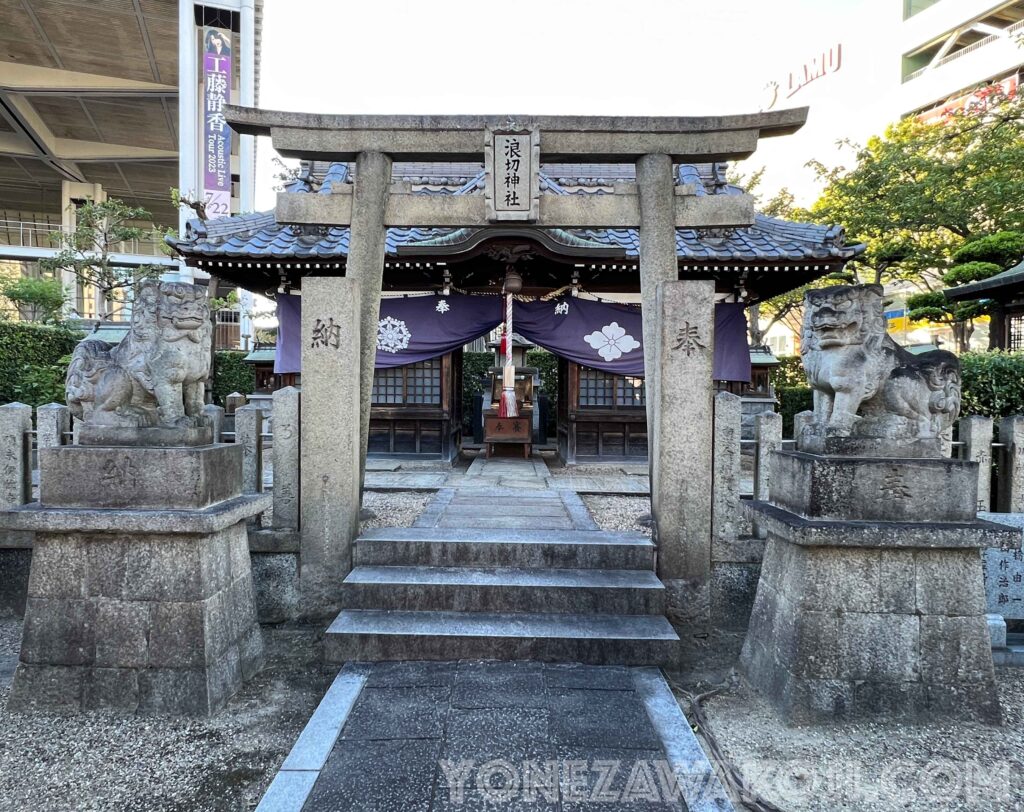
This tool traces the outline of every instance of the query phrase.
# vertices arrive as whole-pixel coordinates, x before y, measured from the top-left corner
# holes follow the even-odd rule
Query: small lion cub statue
[[[130,331],[118,345],[94,339],[81,341],[73,353],[66,381],[66,398],[72,413],[87,425],[122,427],[195,427],[204,425],[204,383],[210,374],[212,327],[205,289],[189,284],[146,280],[139,284],[134,302]]]
[[[961,396],[960,360],[953,354],[939,349],[915,356],[894,342],[886,332],[883,310],[883,291],[880,285],[842,286],[807,291],[801,340],[801,356],[814,399],[814,428],[824,436],[875,438],[912,441],[936,439],[952,425],[959,411]]]

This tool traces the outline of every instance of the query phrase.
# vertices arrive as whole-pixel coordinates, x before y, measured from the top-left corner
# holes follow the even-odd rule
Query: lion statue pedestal
[[[807,293],[802,352],[808,379],[814,390],[814,420],[799,438],[798,452],[776,452],[772,459],[769,500],[746,503],[752,518],[768,535],[757,592],[741,660],[741,670],[789,723],[806,724],[879,716],[898,718],[955,717],[998,723],[1000,718],[985,611],[980,547],[1021,544],[1009,529],[976,519],[977,464],[941,456],[941,435],[956,419],[960,401],[959,362],[952,354],[939,351],[913,357],[885,335],[881,287],[841,286]]]
[[[67,380],[67,401],[80,421],[80,444],[40,450],[40,502],[0,514],[0,525],[36,532],[21,654],[10,693],[10,707],[71,710],[104,708],[133,713],[209,714],[215,712],[262,666],[263,642],[255,611],[246,520],[269,509],[270,495],[242,493],[242,447],[214,442],[202,415],[204,381],[209,375],[211,326],[205,291],[191,285],[148,281],[138,287],[130,334],[117,346],[94,340],[83,341],[74,353]]]

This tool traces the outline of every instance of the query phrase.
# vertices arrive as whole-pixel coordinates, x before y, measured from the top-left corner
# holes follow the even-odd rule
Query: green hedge
[[[793,438],[793,418],[797,413],[814,408],[811,388],[805,386],[783,387],[776,388],[776,396],[779,402],[779,410],[783,420],[783,438]]]
[[[462,398],[462,417],[463,429],[468,438],[467,442],[472,439],[472,416],[473,396],[486,390],[486,380],[489,376],[489,372],[494,363],[494,354],[490,352],[464,352],[463,357]]]
[[[216,351],[214,361],[214,369],[212,390],[214,403],[223,406],[226,397],[235,392],[247,395],[252,393],[255,388],[255,369],[253,365],[244,363],[242,359],[246,357],[247,353],[243,351]]]
[[[70,355],[83,334],[60,326],[49,326],[20,322],[0,322],[0,403],[19,401],[34,406],[55,402],[64,403],[64,382]]]
[[[527,366],[538,367],[541,380],[540,392],[548,398],[549,404],[546,432],[549,437],[555,437],[557,432],[558,372],[558,357],[549,351],[538,348],[528,351],[526,356]]]
[[[962,396],[961,415],[985,415],[995,418],[1024,413],[1024,353],[1018,352],[993,351],[978,353],[968,353],[960,356],[962,375]]]
[[[806,387],[806,379],[802,365],[802,360],[800,355],[779,357],[779,365],[772,368],[769,374],[772,383],[776,388],[789,387]]]

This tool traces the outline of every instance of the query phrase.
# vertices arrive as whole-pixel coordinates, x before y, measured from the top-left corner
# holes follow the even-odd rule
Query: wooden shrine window
[[[375,370],[372,392],[372,404],[377,405],[426,405],[439,406],[441,402],[441,383],[442,359],[438,357],[425,361],[394,368]]]
[[[645,406],[645,395],[644,382],[642,378],[623,376],[586,367],[579,366],[579,408],[584,409],[588,408],[599,409],[618,409],[641,408]]]
[[[1008,320],[1007,333],[1008,342],[1007,345],[1007,350],[1024,350],[1024,313],[1016,313],[1009,316]]]

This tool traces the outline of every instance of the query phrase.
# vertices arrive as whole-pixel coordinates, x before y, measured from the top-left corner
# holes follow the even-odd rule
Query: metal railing
[[[998,40],[1007,39],[1013,34],[1024,31],[1024,19],[1003,29],[1004,33],[996,34],[991,34],[977,41],[943,57],[932,64],[927,65],[906,75],[902,81],[905,83],[919,77],[929,70],[948,64],[968,54],[978,50]]]
[[[60,243],[59,236],[63,233],[71,233],[60,225],[51,223],[15,220],[0,219],[0,245],[26,248],[59,249]],[[111,246],[111,253],[160,257],[165,256],[162,240],[128,240]]]

